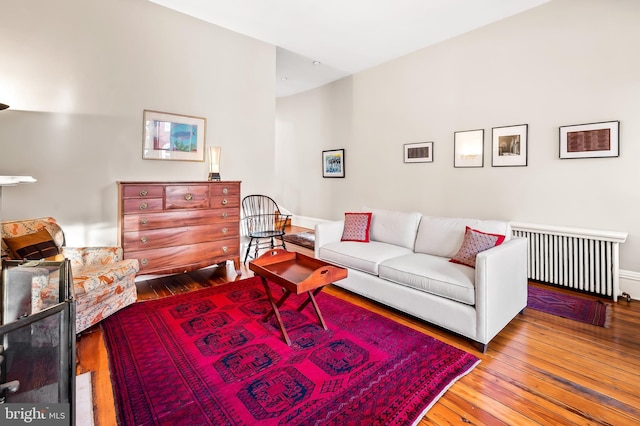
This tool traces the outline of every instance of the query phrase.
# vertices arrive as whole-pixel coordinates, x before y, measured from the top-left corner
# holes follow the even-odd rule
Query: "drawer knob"
[[[148,219],[146,218],[142,218],[140,221],[140,222],[142,225],[146,225],[148,223]]]
[[[227,246],[223,246],[222,249],[223,253],[227,253],[228,252],[228,248]]]
[[[226,226],[225,228],[222,228],[222,233],[225,234],[226,234],[228,230],[227,230]]]
[[[187,193],[184,197],[186,201],[192,201],[194,198],[192,194],[191,193]]]
[[[148,195],[148,191],[145,189],[141,190],[141,192],[140,190],[139,195],[143,197]]]
[[[226,205],[228,202],[229,201],[225,198],[226,199],[223,199],[221,203],[222,205]]]
[[[143,210],[147,209],[148,206],[146,202],[142,202],[144,203],[141,203],[139,208],[141,209],[139,210]]]
[[[222,194],[227,195],[228,193],[228,188],[225,187],[224,189],[223,187]]]
[[[221,216],[223,217],[221,218],[227,218],[228,214],[227,212],[223,212]]]
[[[140,258],[140,262],[143,266],[146,265],[148,263],[148,259],[146,258],[142,258],[141,260]]]
[[[139,240],[144,244],[146,244],[148,242],[148,238],[147,237],[143,237]]]

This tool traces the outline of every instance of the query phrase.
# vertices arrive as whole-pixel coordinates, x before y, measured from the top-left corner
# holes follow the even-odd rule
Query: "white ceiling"
[[[277,46],[276,97],[286,96],[311,89],[391,60],[401,56],[543,4],[551,0],[284,0],[149,0],[156,3],[228,29]],[[313,60],[321,63],[314,65]]]

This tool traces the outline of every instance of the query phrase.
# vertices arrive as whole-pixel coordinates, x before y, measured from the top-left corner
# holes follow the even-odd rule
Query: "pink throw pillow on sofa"
[[[465,232],[464,240],[459,250],[450,261],[451,262],[465,265],[470,267],[475,268],[476,264],[476,255],[481,252],[501,244],[505,239],[505,235],[491,234],[482,232],[471,228],[467,225]]]
[[[371,211],[367,213],[356,212],[346,212],[345,214],[344,227],[341,241],[369,242],[370,234],[370,227],[372,215]]]

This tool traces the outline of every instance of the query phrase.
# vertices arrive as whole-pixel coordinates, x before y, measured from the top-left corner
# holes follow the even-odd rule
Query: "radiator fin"
[[[528,242],[528,275],[529,279],[557,285],[571,289],[592,293],[611,298],[616,301],[620,293],[619,284],[619,243],[626,240],[627,233],[600,231],[577,230],[570,228],[549,227],[545,229],[543,225],[512,224],[513,236],[526,238]]]

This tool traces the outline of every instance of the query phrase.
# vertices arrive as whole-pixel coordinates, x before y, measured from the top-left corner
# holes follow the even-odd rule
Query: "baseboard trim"
[[[620,270],[619,276],[620,280],[620,290],[630,295],[631,298],[635,300],[640,300],[640,274],[639,272],[624,270]]]

